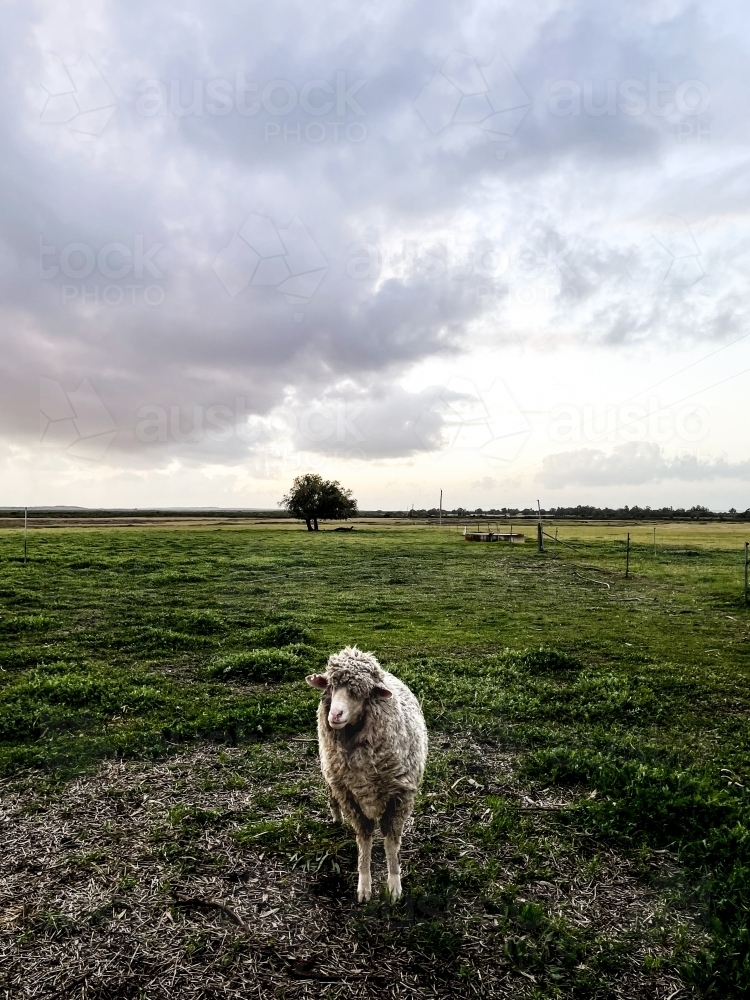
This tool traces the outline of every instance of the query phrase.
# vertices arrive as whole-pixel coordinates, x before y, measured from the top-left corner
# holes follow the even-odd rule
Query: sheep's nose
[[[329,718],[332,723],[340,723],[343,713],[342,709],[331,713]]]

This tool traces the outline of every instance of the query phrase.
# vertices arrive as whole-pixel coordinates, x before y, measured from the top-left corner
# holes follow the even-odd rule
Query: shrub
[[[256,632],[253,637],[258,647],[266,648],[271,647],[285,647],[291,645],[311,643],[312,638],[301,626],[291,620],[269,626]]]
[[[301,678],[310,670],[310,657],[316,652],[303,644],[290,645],[279,648],[257,648],[226,655],[216,659],[209,668],[209,675],[221,680],[234,679],[255,682],[277,683]]]
[[[524,654],[520,659],[520,663],[533,672],[540,673],[549,673],[563,671],[580,670],[582,665],[576,658],[553,648],[541,647]]]

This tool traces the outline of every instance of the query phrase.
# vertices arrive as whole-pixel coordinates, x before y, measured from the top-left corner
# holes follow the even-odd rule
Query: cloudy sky
[[[447,507],[585,503],[750,507],[748,266],[750,246],[748,214],[748,14],[741,3],[632,2],[606,5],[585,0],[510,2],[245,3],[50,1],[3,4],[2,98],[0,449],[4,504],[263,506],[275,504],[295,474],[312,468],[350,485],[365,509],[434,506],[442,487]]]

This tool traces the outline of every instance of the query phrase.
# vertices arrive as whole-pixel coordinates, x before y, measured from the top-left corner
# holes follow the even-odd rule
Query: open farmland
[[[284,525],[32,530],[27,566],[18,529],[0,533],[0,841],[0,995],[9,997],[460,996],[673,998],[745,996],[750,988],[750,726],[750,614],[742,602],[742,525],[658,525],[655,555],[651,526],[561,525],[558,546],[537,554],[528,529],[526,546],[466,544],[453,528],[358,523],[352,533],[304,532]],[[403,853],[405,897],[393,906],[382,896],[359,908],[354,901],[356,850],[348,831],[328,821],[313,737],[316,696],[301,679],[347,642],[373,651],[422,698],[432,743],[427,775]],[[624,580],[625,531],[632,533],[630,579]],[[376,847],[374,877],[382,884],[384,862]]]

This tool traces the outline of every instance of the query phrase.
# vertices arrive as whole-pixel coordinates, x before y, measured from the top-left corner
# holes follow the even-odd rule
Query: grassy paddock
[[[145,927],[170,908],[169,888],[213,879],[210,895],[247,901],[227,874],[243,867],[262,876],[272,858],[282,920],[290,903],[282,886],[294,884],[297,929],[314,920],[306,904],[335,887],[328,961],[335,968],[335,941],[359,942],[369,995],[384,995],[375,970],[396,957],[426,996],[464,989],[465,995],[592,996],[666,996],[678,988],[709,997],[744,996],[750,988],[750,804],[748,797],[750,616],[742,601],[743,525],[658,524],[656,556],[651,525],[558,524],[560,544],[537,554],[530,529],[525,546],[466,544],[453,525],[443,529],[364,519],[352,533],[308,532],[266,524],[32,530],[26,566],[18,529],[0,532],[0,755],[9,850],[0,877],[14,885],[13,849],[43,829],[76,825],[76,850],[61,849],[42,891],[18,882],[30,898],[2,932],[12,962],[0,983],[13,992],[59,943],[120,919],[128,891]],[[351,905],[354,861],[349,833],[328,823],[312,745],[316,697],[301,680],[334,649],[356,641],[405,679],[421,697],[434,744],[406,867],[407,897],[395,907],[381,899],[365,910]],[[224,963],[226,996],[249,961],[261,961],[236,928],[183,907],[173,911],[174,947],[187,963]],[[82,801],[101,801],[96,816],[129,799],[134,784],[165,806],[137,810],[139,827],[127,843],[92,821]],[[279,996],[303,996],[303,974],[290,978],[292,931],[286,925],[262,945]],[[168,787],[165,766],[195,755],[202,786]],[[607,911],[580,902],[585,884],[612,893]],[[104,894],[95,904],[72,895],[73,873]],[[626,531],[631,531],[630,579],[623,578]],[[244,789],[240,805],[226,806],[227,789]],[[349,995],[318,983],[320,995]],[[112,814],[130,822],[131,807]]]

